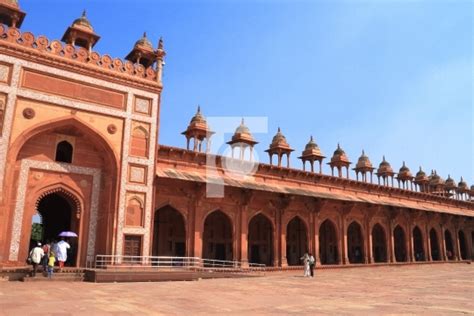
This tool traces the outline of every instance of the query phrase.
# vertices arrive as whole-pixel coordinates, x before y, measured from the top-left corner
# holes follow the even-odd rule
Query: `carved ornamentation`
[[[117,131],[117,127],[113,124],[109,124],[107,128],[108,133],[111,134],[115,134]]]
[[[27,107],[29,108],[25,108],[22,113],[24,117],[24,118],[28,119],[32,119],[34,118],[36,113],[35,113],[34,109]]]

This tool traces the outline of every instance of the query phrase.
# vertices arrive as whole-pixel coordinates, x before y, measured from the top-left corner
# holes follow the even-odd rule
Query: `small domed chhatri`
[[[387,186],[389,184],[387,180],[391,179],[391,184],[393,187],[393,178],[395,174],[393,170],[393,169],[388,161],[387,162],[384,155],[383,159],[379,166],[377,170],[378,183],[380,184],[380,178],[382,178],[382,181],[383,185]]]
[[[18,1],[14,0],[0,0],[0,23],[14,28],[20,28],[26,13],[20,10],[18,3]]]
[[[464,199],[468,197],[469,195],[469,187],[468,185],[464,180],[462,176],[459,183],[458,182],[457,194],[457,198]]]
[[[346,167],[346,177],[349,178],[349,167],[351,163],[345,152],[341,147],[339,143],[338,142],[337,148],[334,152],[330,162],[327,164],[330,165],[331,169],[332,176],[334,176],[334,169],[335,167],[338,171],[338,176],[342,178],[342,169]]]
[[[358,161],[355,168],[352,169],[356,172],[356,180],[358,180],[359,173],[361,173],[362,177],[362,181],[367,182],[368,182],[367,177],[367,173],[370,173],[370,183],[374,182],[373,181],[373,170],[375,169],[372,164],[368,156],[366,155],[364,150],[362,150],[362,154],[361,155],[358,159]]]
[[[86,11],[84,10],[81,17],[74,20],[70,27],[69,26],[62,38],[62,41],[70,45],[82,47],[90,51],[91,51],[94,46],[100,38],[95,32],[90,22],[86,16]]]
[[[155,52],[153,46],[149,40],[145,31],[141,38],[136,41],[132,50],[125,58],[125,59],[130,61],[136,64],[141,64],[146,68],[150,67],[154,64],[158,57],[160,48],[162,45],[162,40],[160,37],[158,48]]]
[[[413,176],[409,168],[406,165],[404,160],[402,166],[399,170],[399,172],[397,178],[399,188],[406,189],[410,188],[413,189]]]
[[[290,166],[290,154],[294,151],[289,145],[285,137],[281,131],[280,127],[278,127],[278,131],[273,138],[271,143],[269,147],[266,151],[269,155],[270,160],[270,164],[273,164],[272,159],[273,155],[277,155],[278,159],[278,167],[281,167],[283,155],[287,157],[287,168],[291,167]]]
[[[298,158],[302,160],[303,164],[303,170],[305,170],[306,162],[306,161],[310,161],[311,172],[314,172],[314,161],[318,161],[319,163],[319,173],[322,173],[322,162],[325,157],[322,153],[319,147],[315,141],[314,142],[313,136],[310,136],[310,141],[306,144],[305,149],[302,153],[302,155]]]
[[[239,156],[242,161],[245,156],[246,149],[249,148],[250,154],[249,156],[251,161],[253,160],[253,154],[254,146],[258,143],[254,138],[249,129],[245,124],[244,118],[242,118],[241,122],[235,131],[230,142],[226,142],[231,146],[232,150],[232,156],[234,159],[234,153],[236,148],[239,148],[239,152],[240,152]]]
[[[432,173],[429,178],[429,185],[431,193],[437,195],[444,196],[444,194],[445,180],[437,174],[436,170],[433,170]]]
[[[429,178],[427,177],[425,172],[423,171],[421,166],[420,165],[419,170],[416,174],[414,181],[415,185],[417,185],[420,192],[427,192],[428,190],[427,185],[429,182]]]
[[[196,114],[192,118],[186,130],[187,131],[182,132],[182,135],[185,135],[187,142],[187,148],[189,151],[190,143],[191,138],[193,142],[193,151],[202,152],[203,150],[202,145],[204,141],[206,145],[206,152],[210,152],[210,137],[215,133],[210,130],[208,125],[204,116],[202,115],[200,106],[198,106]]]

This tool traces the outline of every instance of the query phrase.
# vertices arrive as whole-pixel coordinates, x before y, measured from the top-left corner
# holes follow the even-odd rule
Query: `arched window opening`
[[[73,151],[73,146],[67,141],[62,141],[57,144],[55,161],[60,162],[68,163],[72,163]]]

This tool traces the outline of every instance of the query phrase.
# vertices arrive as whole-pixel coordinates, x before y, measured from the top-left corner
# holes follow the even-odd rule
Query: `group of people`
[[[36,273],[39,265],[42,265],[43,269],[43,272],[47,272],[48,278],[52,278],[55,264],[57,261],[59,266],[59,271],[63,271],[62,270],[67,259],[67,251],[70,247],[69,243],[62,238],[59,242],[55,242],[51,243],[47,242],[43,245],[39,242],[37,242],[36,246],[30,251],[29,255],[28,260],[33,266],[32,276],[36,276]]]
[[[304,277],[309,277],[313,278],[314,276],[315,258],[311,253],[306,253],[299,259],[303,261],[304,267]]]

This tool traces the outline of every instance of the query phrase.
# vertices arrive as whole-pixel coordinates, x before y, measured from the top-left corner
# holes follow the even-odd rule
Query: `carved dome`
[[[0,0],[0,3],[2,3],[12,7],[19,7],[18,1],[16,0]]]
[[[235,134],[251,134],[249,128],[245,125],[243,117],[240,124],[237,128],[236,127]]]
[[[426,178],[426,173],[423,171],[421,165],[419,169],[419,170],[416,174],[416,178]]]
[[[93,32],[93,28],[86,16],[86,11],[84,10],[81,17],[80,17],[73,21],[72,26],[73,27],[87,28],[88,29],[92,32]]]
[[[341,148],[339,143],[338,142],[337,148],[334,152],[332,157],[331,158],[331,163],[335,163],[340,162],[349,163],[349,159],[346,154],[344,150]]]
[[[148,48],[152,50],[153,50],[153,46],[150,41],[149,41],[147,37],[146,32],[144,32],[142,38],[140,38],[137,42],[136,40],[135,46],[143,46]]]
[[[387,162],[384,155],[382,161],[379,165],[379,169],[378,167],[377,173],[381,175],[388,174],[393,174],[393,169],[388,161]]]
[[[314,142],[313,136],[310,136],[310,139],[308,143],[306,144],[305,149],[306,150],[319,150],[319,149],[318,145]]]
[[[411,178],[412,176],[412,174],[409,168],[406,165],[404,160],[402,166],[399,170],[399,177],[404,178]]]
[[[456,184],[454,180],[449,176],[451,175],[448,175],[448,177],[445,182],[445,185],[446,189],[452,189],[456,188]]]
[[[433,186],[443,185],[445,184],[445,180],[440,177],[437,173],[436,171],[433,171],[429,178],[430,180],[430,185]]]
[[[272,142],[270,146],[270,148],[277,147],[289,147],[289,145],[285,137],[282,133],[280,127],[278,127],[278,130],[274,137],[273,136]]]
[[[190,125],[198,123],[202,123],[205,124],[207,123],[205,117],[202,115],[201,110],[199,105],[196,113],[192,118],[190,122]]]
[[[355,169],[360,169],[373,168],[373,166],[368,156],[366,155],[364,150],[362,150],[362,153],[358,160],[357,164]]]
[[[458,184],[458,188],[462,190],[466,190],[468,189],[468,185],[467,184],[464,180],[462,176],[461,179],[459,183]]]

